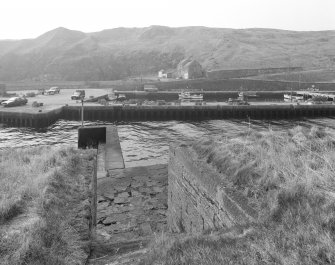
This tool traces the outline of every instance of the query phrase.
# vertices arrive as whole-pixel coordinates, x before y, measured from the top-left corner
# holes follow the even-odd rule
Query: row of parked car
[[[25,97],[12,97],[6,100],[0,100],[0,104],[5,107],[12,107],[17,106],[26,105],[28,101]],[[76,90],[71,97],[72,100],[81,100],[85,98],[85,90]],[[51,88],[47,90],[43,90],[42,94],[47,95],[51,95],[58,94],[60,93],[60,89],[57,87],[51,87]]]
[[[72,100],[80,100],[84,98],[85,98],[85,90],[76,90],[71,97]],[[43,90],[42,89],[41,94],[46,95],[53,95],[58,94],[60,93],[60,89],[57,87],[52,87],[47,90]]]

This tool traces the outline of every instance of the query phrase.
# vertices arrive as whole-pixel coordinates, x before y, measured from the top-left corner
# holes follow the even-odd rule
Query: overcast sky
[[[251,28],[258,27],[305,31],[310,30],[335,30],[335,0],[200,0],[167,0],[163,1],[155,0],[0,0],[0,39],[11,39],[34,38],[54,28],[61,27],[87,32],[91,32],[118,27],[144,27],[152,25],[164,25],[173,27],[188,26],[202,26],[228,28]]]

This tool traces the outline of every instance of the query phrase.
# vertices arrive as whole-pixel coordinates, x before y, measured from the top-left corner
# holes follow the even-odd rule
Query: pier
[[[93,177],[91,189],[93,196],[93,200],[91,206],[94,239],[91,246],[92,247],[91,258],[88,264],[93,265],[98,265],[103,261],[112,259],[115,256],[135,250],[139,250],[147,246],[148,242],[157,234],[167,230],[167,188],[168,180],[167,176],[168,172],[166,164],[125,168],[121,147],[116,126],[94,126],[90,127],[82,127],[78,129],[78,147],[83,148],[90,147],[93,145],[97,148],[96,173]]]
[[[214,119],[291,119],[306,117],[312,118],[317,117],[326,117],[335,116],[335,105],[331,104],[317,104],[313,105],[303,104],[275,104],[266,103],[262,104],[242,105],[230,105],[226,104],[216,105],[201,105],[199,106],[191,105],[122,105],[112,106],[92,105],[84,107],[84,120],[94,121],[98,120],[111,122],[132,121],[155,121],[178,120],[194,120],[196,121]],[[64,106],[62,107],[53,109],[48,111],[31,113],[26,113],[14,111],[0,111],[0,123],[15,127],[26,127],[41,128],[46,127],[61,119],[79,121],[81,120],[81,106]]]

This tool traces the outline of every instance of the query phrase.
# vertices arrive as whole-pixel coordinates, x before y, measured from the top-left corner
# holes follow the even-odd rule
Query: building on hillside
[[[6,85],[4,84],[0,84],[0,96],[4,96],[6,93]]]
[[[182,79],[193,79],[200,78],[204,76],[204,73],[201,64],[195,60],[189,59],[184,59],[179,63],[177,67],[178,77]]]
[[[158,78],[172,78],[172,72],[168,72],[162,69],[162,71],[161,69],[158,73]]]
[[[157,92],[158,90],[158,88],[154,85],[149,84],[145,84],[144,87],[144,91],[149,92]]]

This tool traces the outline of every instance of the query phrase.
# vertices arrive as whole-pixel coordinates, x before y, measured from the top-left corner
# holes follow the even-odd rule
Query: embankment
[[[335,188],[333,179],[334,171],[334,132],[317,127],[307,128],[296,127],[285,132],[276,132],[270,131],[266,133],[247,132],[227,141],[223,134],[213,138],[202,139],[189,146],[182,145],[171,148],[169,167],[168,222],[171,230],[178,232],[183,231],[189,233],[176,236],[167,235],[153,242],[151,250],[140,264],[184,264],[289,264],[333,264],[335,260],[335,234],[333,226],[335,220],[334,209],[334,192]]]
[[[92,152],[88,150],[77,150],[66,147],[37,147],[33,148],[5,150],[0,152],[0,199],[0,264],[27,264],[31,265],[40,264],[85,264],[89,254],[91,218],[90,207],[91,193],[89,188],[92,176],[93,159]]]

